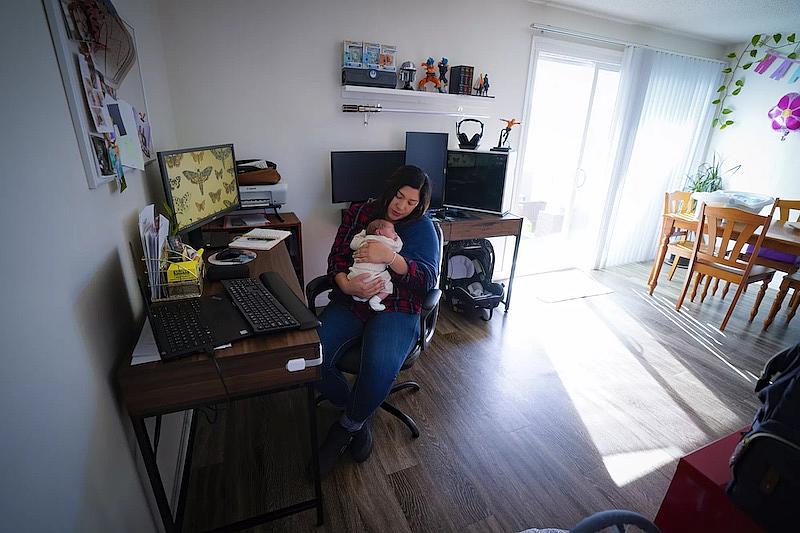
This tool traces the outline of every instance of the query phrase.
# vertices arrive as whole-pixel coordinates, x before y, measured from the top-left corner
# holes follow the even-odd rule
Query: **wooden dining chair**
[[[678,230],[673,233],[673,236],[678,238],[667,245],[667,253],[674,255],[672,266],[668,274],[668,279],[672,280],[674,274],[678,267],[680,258],[684,258],[689,259],[693,251],[694,243],[688,234],[689,232]],[[684,191],[665,192],[664,215],[673,214],[692,215],[696,206],[696,201],[691,198],[691,193]]]
[[[778,293],[767,318],[764,323],[763,330],[767,330],[773,321],[779,311],[786,296],[790,289],[794,290],[793,296],[790,301],[788,315],[786,321],[787,325],[795,315],[800,304],[800,272],[794,274],[785,276],[782,282]]]
[[[697,227],[695,243],[681,294],[676,305],[676,310],[680,310],[694,274],[695,278],[691,299],[695,298],[700,282],[706,278],[701,301],[705,298],[711,279],[715,278],[739,285],[720,328],[723,332],[739,298],[747,285],[757,282],[763,282],[750,315],[750,322],[754,319],[769,283],[776,270],[753,264],[769,226],[772,215],[761,216],[733,208],[707,206],[703,203]],[[742,260],[741,255],[745,244],[754,237],[755,243],[748,261]]]
[[[755,264],[764,266],[784,272],[791,275],[798,271],[799,265],[796,258],[788,254],[783,254],[769,253],[768,249],[762,248],[761,253],[757,256]],[[777,198],[774,204],[773,211],[777,210],[778,214],[778,220],[783,223],[788,222],[800,222],[800,200],[788,200]],[[784,256],[776,258],[776,255]]]

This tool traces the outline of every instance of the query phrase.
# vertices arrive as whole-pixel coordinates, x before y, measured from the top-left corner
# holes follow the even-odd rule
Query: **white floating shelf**
[[[346,85],[341,88],[342,98],[347,101],[356,102],[360,105],[378,106],[383,109],[364,114],[364,124],[368,124],[368,114],[377,113],[407,113],[470,118],[489,119],[488,109],[494,100],[493,97],[484,97],[433,92],[372,87]]]

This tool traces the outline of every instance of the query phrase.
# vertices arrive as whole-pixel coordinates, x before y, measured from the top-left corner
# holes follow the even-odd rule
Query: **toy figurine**
[[[416,68],[414,64],[410,61],[406,61],[401,64],[400,70],[400,81],[405,83],[402,88],[404,90],[414,90],[412,83],[414,82],[416,73]]]
[[[425,77],[418,82],[418,90],[424,90],[427,82],[433,83],[435,87],[438,91],[443,93],[444,91],[441,83],[436,76],[435,60],[431,57],[429,57],[426,62],[420,65],[426,68]]]
[[[479,72],[479,76],[477,77],[477,81],[473,87],[476,96],[480,96],[482,91],[483,83],[483,74]]]
[[[517,119],[499,119],[506,123],[506,127],[501,130],[498,145],[490,149],[493,151],[498,151],[507,152],[511,150],[509,146],[506,146],[511,129],[515,126],[522,123],[515,120]]]
[[[484,96],[488,96],[488,92],[490,85],[489,81],[488,74],[484,74],[482,82],[482,89],[481,95]]]
[[[447,77],[447,72],[449,67],[448,60],[446,57],[442,57],[441,61],[438,63],[439,77],[439,81],[441,82],[443,89],[448,83]]]

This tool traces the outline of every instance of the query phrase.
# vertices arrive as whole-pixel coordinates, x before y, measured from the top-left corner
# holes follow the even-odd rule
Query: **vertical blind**
[[[686,176],[702,162],[706,152],[713,109],[710,103],[721,80],[721,62],[686,56],[629,45],[625,51],[613,133],[614,147],[612,152],[611,185],[605,209],[604,226],[598,245],[596,267],[603,267],[652,259],[656,251],[665,191],[680,189],[686,181]]]

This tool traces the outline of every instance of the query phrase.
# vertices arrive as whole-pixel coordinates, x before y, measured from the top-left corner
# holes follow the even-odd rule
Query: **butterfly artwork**
[[[196,206],[198,211],[203,212],[205,208],[205,200],[201,201],[203,202],[195,202],[195,206]]]
[[[213,204],[220,201],[222,189],[218,189],[218,190],[214,192],[210,192],[209,195]]]
[[[197,171],[191,171],[187,170],[182,172],[185,178],[190,182],[198,186],[201,194],[203,194],[203,184],[210,178],[211,172],[213,168],[210,166],[206,166],[203,170],[197,169]]]
[[[176,213],[183,213],[188,206],[189,192],[187,191],[184,195],[180,196],[173,197],[173,201]]]
[[[226,207],[230,207],[234,205],[235,205],[235,198],[234,201],[233,201],[227,199],[223,200],[223,202]]]
[[[190,154],[192,158],[195,163],[199,164],[203,161],[205,154],[206,153],[201,151],[199,152],[191,152],[191,154]]]
[[[225,192],[229,194],[235,190],[236,184],[232,182],[230,183],[223,183],[225,190]]]
[[[181,175],[177,175],[169,178],[170,186],[173,189],[179,189],[181,181]]]
[[[215,177],[217,180],[221,180],[223,176],[223,170],[214,170],[215,174]]]
[[[227,168],[226,170],[232,177],[236,174],[234,174],[234,169],[232,168]]]
[[[179,166],[184,154],[174,154],[172,155],[166,155],[165,157],[168,168],[173,168]]]
[[[228,148],[214,148],[216,149],[211,149],[211,151],[213,155],[216,159],[220,161],[224,161],[226,157],[230,154],[230,149]]]

